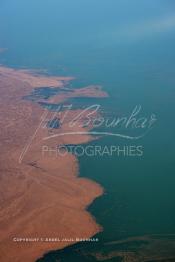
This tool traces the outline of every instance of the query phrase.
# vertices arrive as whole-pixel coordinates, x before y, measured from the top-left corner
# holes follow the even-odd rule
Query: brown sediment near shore
[[[109,242],[105,242],[103,252],[99,251],[87,254],[95,257],[97,261],[105,261],[113,259],[122,259],[123,262],[148,262],[152,261],[157,262],[175,262],[175,234],[154,234],[152,235],[147,235],[130,237],[125,239]],[[105,252],[105,247],[108,247],[107,252]],[[127,250],[126,246],[131,246]],[[139,245],[136,248],[136,242]],[[123,244],[123,248],[121,247]]]
[[[0,262],[19,262],[23,261],[28,262],[34,261],[45,253],[51,250],[60,249],[75,242],[44,242],[40,241],[36,242],[20,242],[12,241],[18,238],[74,238],[90,238],[102,229],[97,225],[94,219],[86,209],[96,197],[100,196],[103,192],[102,187],[89,179],[77,177],[79,168],[77,158],[71,154],[66,154],[66,156],[43,154],[42,151],[43,146],[54,147],[61,144],[78,144],[85,143],[93,139],[90,135],[83,135],[59,137],[54,138],[44,141],[43,138],[57,131],[51,129],[39,127],[43,113],[43,108],[38,104],[23,99],[23,97],[29,95],[34,88],[41,87],[62,87],[72,79],[72,77],[55,77],[39,74],[34,71],[24,70],[17,70],[1,66],[0,69],[0,102],[1,106],[0,121],[1,126],[0,135],[0,208]],[[105,93],[98,88],[89,87],[78,93],[78,88],[74,95],[81,96],[80,93],[90,97],[96,96],[95,90],[102,96],[106,96]],[[65,130],[69,130],[68,121],[74,117],[80,111],[76,110],[71,110],[67,121],[59,127],[59,132],[65,132]],[[73,126],[72,131],[86,131],[89,129],[82,126]],[[48,112],[47,120],[52,113]],[[64,93],[64,100],[68,98]],[[49,101],[53,101],[52,97]]]
[[[39,87],[62,87],[69,81],[75,79],[72,77],[62,77],[52,76],[40,74],[38,70],[20,69],[16,69],[5,67],[1,65],[0,68],[0,74],[1,74],[5,77],[9,77],[17,80],[22,81],[30,85],[30,87],[36,88]]]
[[[108,97],[107,93],[103,91],[102,92],[101,86],[95,85],[91,85],[89,86],[77,89],[69,89],[68,92],[56,95],[54,98],[54,103],[58,103],[65,100],[72,98],[78,97],[97,98],[103,98]]]

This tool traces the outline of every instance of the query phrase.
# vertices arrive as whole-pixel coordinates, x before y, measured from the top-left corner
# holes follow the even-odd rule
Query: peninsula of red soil
[[[34,103],[23,98],[31,93],[34,88],[43,87],[57,87],[61,88],[73,78],[65,77],[55,77],[39,74],[34,71],[24,70],[16,70],[0,66],[0,102],[1,106],[0,121],[1,126],[0,133],[0,208],[0,262],[32,262],[50,250],[59,249],[76,242],[75,238],[89,238],[101,230],[93,218],[86,210],[87,206],[91,204],[94,199],[103,193],[103,189],[97,184],[87,179],[78,177],[78,161],[74,155],[68,153],[65,157],[42,154],[42,150],[43,146],[54,147],[61,144],[75,144],[86,143],[93,138],[89,135],[85,135],[57,137],[44,142],[43,137],[48,136],[52,130],[40,126],[43,114],[43,109],[38,103]],[[85,95],[86,96],[106,96],[106,94],[97,87],[88,87],[87,89],[72,91],[75,96]],[[73,239],[73,242],[59,242],[55,241],[51,242],[41,241],[43,238],[64,238]],[[35,242],[20,242],[14,241],[18,238],[39,238],[40,240]],[[59,132],[64,132],[68,126],[66,122],[59,127]],[[78,110],[71,110],[69,116],[71,119],[77,114]],[[73,131],[88,131],[83,127],[74,127]],[[67,98],[66,93],[63,96],[63,100]],[[46,112],[48,118],[51,112]]]

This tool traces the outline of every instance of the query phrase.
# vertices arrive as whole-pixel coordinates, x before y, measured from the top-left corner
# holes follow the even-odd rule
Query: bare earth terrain
[[[34,261],[48,251],[62,248],[73,243],[76,237],[83,238],[89,238],[101,230],[92,217],[86,210],[87,206],[97,197],[103,193],[103,189],[97,184],[87,179],[78,177],[78,160],[71,153],[64,156],[42,155],[42,147],[46,145],[50,147],[57,145],[74,143],[75,144],[85,143],[91,140],[92,136],[86,135],[56,137],[45,141],[42,138],[56,131],[40,126],[42,119],[44,109],[37,103],[25,100],[23,97],[28,95],[32,92],[33,88],[43,87],[62,88],[73,78],[69,77],[55,77],[39,74],[34,71],[24,70],[16,70],[0,66],[0,103],[1,107],[0,120],[1,127],[0,132],[0,207],[0,262],[30,262]],[[86,88],[74,91],[66,97],[66,93],[55,97],[57,103],[70,97],[83,96],[98,97],[107,95],[98,87],[91,86]],[[65,123],[59,127],[59,132],[69,131],[68,121],[77,114],[77,110],[71,110],[69,117]],[[57,241],[49,242],[41,240],[48,238],[59,238],[73,238],[73,242],[65,241]],[[19,238],[36,238],[40,239],[36,241],[15,241]],[[87,131],[87,128],[74,126],[72,131]],[[46,102],[54,102],[53,98]],[[47,112],[47,120],[51,112]]]

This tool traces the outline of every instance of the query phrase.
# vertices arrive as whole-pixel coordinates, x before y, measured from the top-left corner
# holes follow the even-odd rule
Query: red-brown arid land
[[[46,145],[50,147],[72,143],[77,144],[86,143],[92,139],[91,135],[64,136],[60,136],[44,141],[43,138],[55,132],[74,131],[87,131],[87,128],[78,126],[69,127],[68,123],[80,110],[71,110],[67,119],[56,131],[45,128],[41,125],[44,118],[42,113],[47,114],[47,120],[52,113],[42,108],[39,103],[24,99],[24,97],[29,95],[34,88],[45,87],[62,88],[73,78],[69,77],[60,77],[50,76],[27,70],[17,70],[1,66],[0,69],[0,102],[1,106],[0,121],[1,126],[0,133],[0,242],[0,262],[32,262],[50,250],[60,249],[66,246],[74,243],[58,241],[49,242],[41,240],[48,238],[73,238],[90,238],[102,229],[96,224],[95,220],[86,210],[87,206],[91,204],[94,199],[103,193],[103,189],[96,183],[87,179],[78,177],[78,161],[76,157],[69,153],[63,156],[42,154],[42,148]],[[103,97],[107,95],[97,86],[89,86],[89,87],[67,93],[50,98],[47,102],[57,102],[73,97],[80,96]],[[35,240],[36,237],[37,241],[28,241],[25,239]],[[18,241],[21,238],[26,241]]]

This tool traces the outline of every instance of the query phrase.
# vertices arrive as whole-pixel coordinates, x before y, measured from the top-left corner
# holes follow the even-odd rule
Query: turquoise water
[[[109,145],[143,145],[144,153],[142,157],[105,156],[88,157],[84,156],[79,158],[80,168],[80,176],[87,177],[100,183],[105,188],[105,194],[96,200],[88,209],[94,216],[99,224],[103,226],[103,232],[97,235],[99,239],[99,244],[78,244],[61,251],[48,254],[42,261],[55,261],[59,258],[64,261],[96,261],[92,253],[104,250],[106,252],[110,251],[104,244],[111,241],[137,236],[160,234],[162,235],[175,234],[175,193],[174,189],[175,181],[175,145],[174,134],[175,128],[174,117],[175,109],[174,105],[175,89],[175,51],[174,47],[175,37],[175,2],[170,0],[141,0],[107,0],[63,0],[39,0],[35,1],[17,0],[11,1],[7,0],[0,3],[0,47],[7,47],[7,51],[0,55],[0,63],[18,68],[41,68],[48,69],[51,74],[74,75],[77,79],[71,83],[73,88],[81,87],[91,84],[100,84],[109,94],[109,98],[98,101],[104,110],[110,115],[120,114],[124,115],[131,111],[137,105],[142,105],[142,115],[156,114],[157,121],[154,127],[147,136],[135,142],[111,137],[104,137],[89,144],[105,146]],[[111,245],[111,250],[138,250],[142,241],[138,243],[115,245]],[[71,100],[76,107],[97,101],[86,99]],[[118,256],[106,261],[122,261]]]

